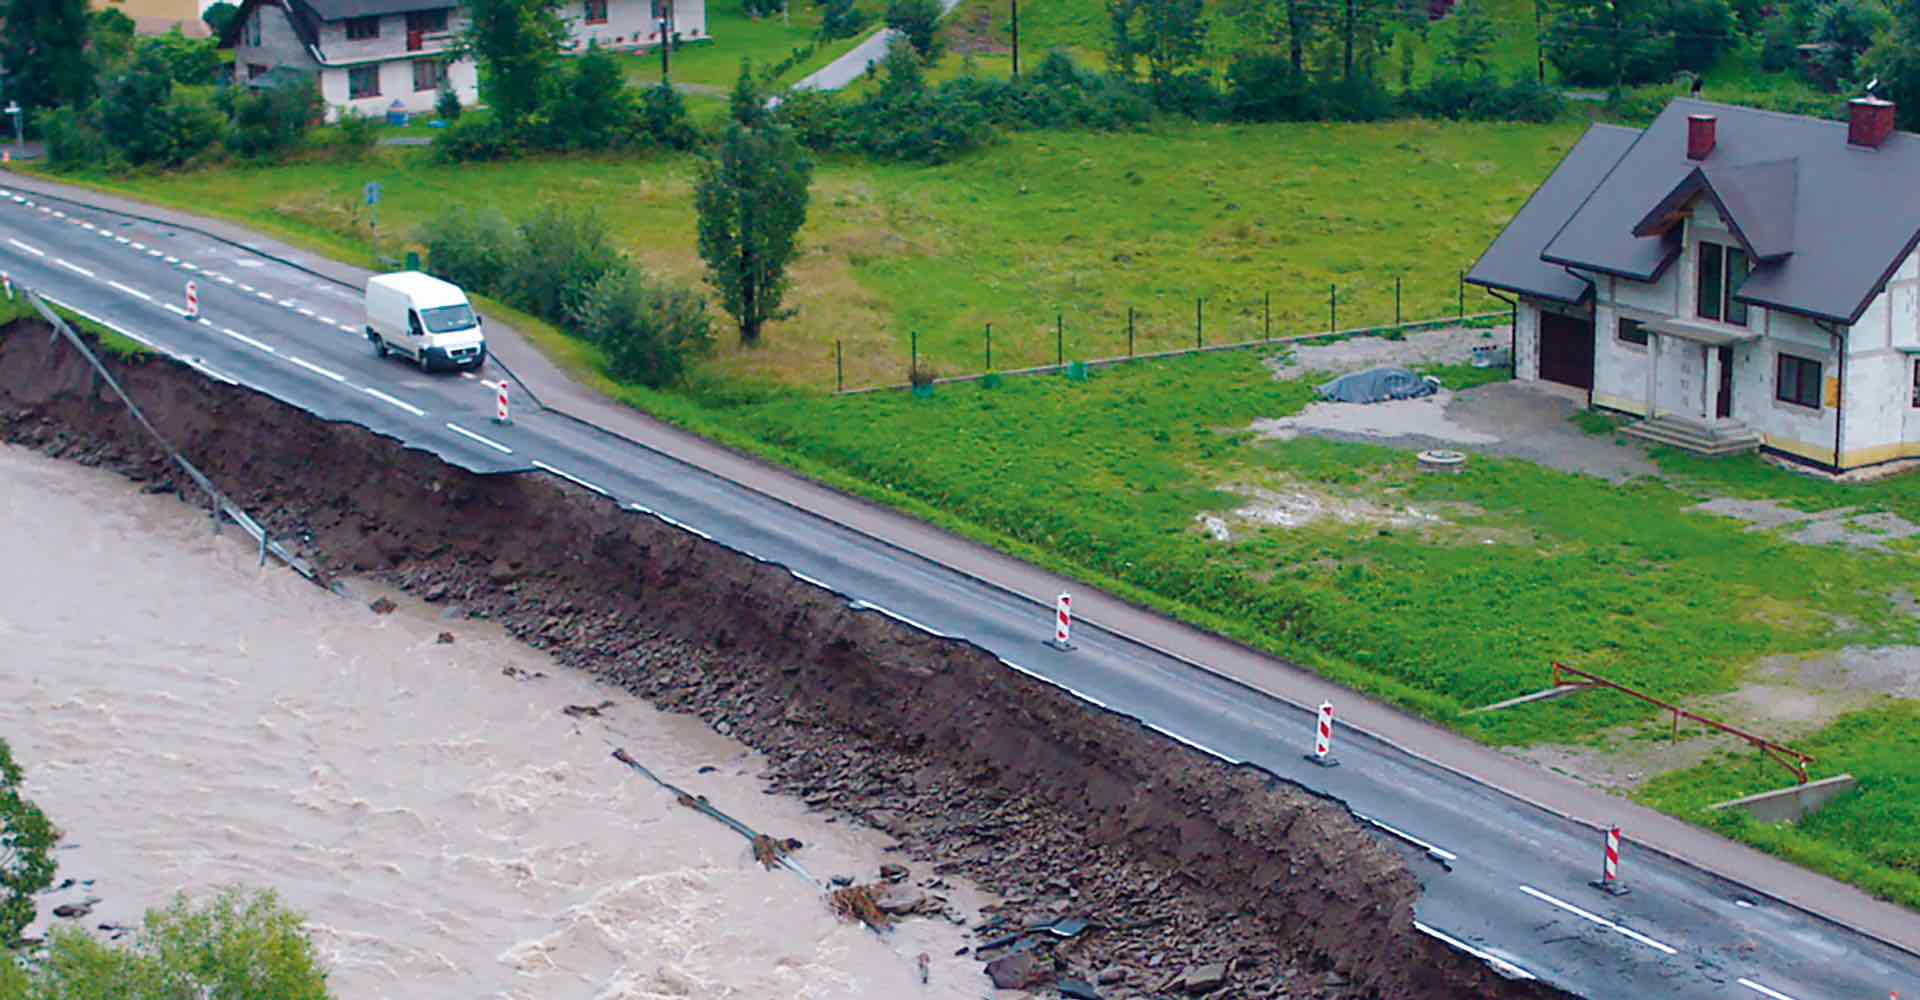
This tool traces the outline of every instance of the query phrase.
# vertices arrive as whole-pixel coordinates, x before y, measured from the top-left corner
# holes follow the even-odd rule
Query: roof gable
[[[1635,237],[1662,235],[1680,222],[1696,198],[1709,197],[1743,248],[1757,261],[1772,261],[1792,254],[1795,223],[1798,158],[1758,163],[1694,168],[1631,230]]]
[[[1759,261],[1737,296],[1742,301],[1838,323],[1854,323],[1920,237],[1920,135],[1895,131],[1877,150],[1848,146],[1846,123],[1682,99],[1672,102],[1639,137],[1545,246],[1543,260],[1642,281],[1654,281],[1679,248],[1672,230],[1627,225],[1623,220],[1642,220],[1691,182],[1700,186],[1695,194],[1710,192]],[[1685,158],[1687,116],[1698,112],[1718,117],[1715,148],[1703,163]]]

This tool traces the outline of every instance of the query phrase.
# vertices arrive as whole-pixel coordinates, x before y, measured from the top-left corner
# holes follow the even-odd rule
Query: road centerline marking
[[[1525,969],[1498,956],[1453,937],[1446,933],[1416,920],[1414,924],[1416,930],[1486,962],[1499,973],[1512,979],[1533,980],[1537,978]]]
[[[277,354],[276,348],[229,328],[222,328],[221,332],[230,337],[255,348],[270,354]]]
[[[1773,1000],[1795,1000],[1795,998],[1765,986],[1747,978],[1742,977],[1737,980],[1738,984]]]
[[[38,249],[22,242],[16,239],[9,238],[8,243],[15,247],[32,254],[37,257],[45,257],[45,253]]]
[[[444,425],[452,431],[505,454],[512,454],[512,449],[506,446],[451,422]]]
[[[314,364],[296,356],[288,355],[287,360],[296,365],[339,383],[346,383],[346,378],[339,374]]]
[[[1523,884],[1518,887],[1523,892],[1568,912],[1660,951],[1668,955],[1677,955],[1677,949],[1642,934],[1598,915],[1536,889],[1532,886]]]
[[[371,387],[363,387],[363,391],[372,396],[410,413],[416,417],[425,417],[425,411],[411,404]]]
[[[84,276],[91,278],[97,277],[93,271],[60,258],[55,258],[56,263]]]
[[[151,295],[143,291],[129,287],[116,281],[110,280],[106,283],[111,287],[125,294],[150,302],[154,301]]]

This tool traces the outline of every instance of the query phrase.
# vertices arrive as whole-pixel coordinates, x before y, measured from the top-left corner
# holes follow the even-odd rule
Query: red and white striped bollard
[[[12,282],[9,274],[5,272],[0,272],[0,285],[4,285],[5,294],[8,301],[13,301],[15,296]]]
[[[196,283],[192,281],[187,281],[185,287],[185,293],[186,309],[183,318],[189,321],[197,320],[199,316],[199,302]]]
[[[1324,767],[1338,766],[1338,761],[1331,754],[1334,712],[1333,705],[1329,702],[1322,702],[1319,707],[1316,726],[1314,751],[1306,757],[1309,761]]]
[[[1073,648],[1070,641],[1071,617],[1071,594],[1063,593],[1058,596],[1056,607],[1056,626],[1054,636],[1048,644],[1059,650],[1065,651]]]
[[[511,424],[509,405],[509,392],[507,380],[503,377],[497,382],[497,404],[494,422],[501,425]]]
[[[1602,877],[1591,883],[1594,887],[1613,895],[1624,895],[1629,891],[1619,878],[1618,870],[1620,853],[1621,829],[1616,825],[1611,825],[1606,830]]]

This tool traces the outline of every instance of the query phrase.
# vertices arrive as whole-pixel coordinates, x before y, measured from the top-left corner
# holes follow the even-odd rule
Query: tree
[[[1489,65],[1489,55],[1498,41],[1497,29],[1485,8],[1484,0],[1463,0],[1445,23],[1445,33],[1442,41],[1447,63],[1459,74],[1485,75]]]
[[[740,72],[729,98],[729,113],[733,122],[750,128],[764,124],[771,118],[765,95],[753,74],[750,59],[742,58]]]
[[[1109,14],[1112,31],[1111,52],[1114,63],[1124,75],[1131,75],[1137,58],[1145,58],[1151,82],[1158,88],[1165,88],[1182,72],[1196,65],[1204,52],[1207,30],[1203,0],[1109,0]]]
[[[481,90],[501,127],[516,128],[539,111],[562,59],[562,46],[570,39],[566,23],[558,12],[561,0],[467,0],[468,25],[461,38],[460,51],[474,58],[480,74]]]
[[[821,0],[821,34],[827,41],[852,37],[866,27],[868,20],[866,13],[858,9],[854,0]]]
[[[457,91],[450,80],[443,80],[435,102],[435,117],[442,121],[450,123],[457,121],[464,110]]]
[[[93,73],[86,56],[90,25],[87,0],[0,0],[0,19],[7,27],[0,35],[0,64],[8,68],[5,97],[30,110],[60,106],[77,107],[84,105],[93,94]]]
[[[202,13],[202,20],[207,24],[215,39],[222,38],[239,11],[239,7],[227,0],[217,0]]]
[[[1672,67],[1671,38],[1659,31],[1658,17],[1665,5],[1664,0],[1560,0],[1545,40],[1547,56],[1568,83],[1618,87],[1668,76]]]
[[[552,133],[549,144],[552,148],[606,152],[631,136],[634,119],[634,102],[618,57],[594,43],[585,53],[562,68],[562,74],[545,115]]]
[[[885,15],[886,24],[903,35],[923,60],[931,61],[939,55],[940,45],[938,36],[939,24],[943,11],[939,0],[889,0]]]
[[[663,148],[682,150],[691,149],[698,140],[698,134],[692,124],[684,98],[669,84],[663,82],[643,92],[638,117],[638,129],[644,141]]]
[[[717,147],[703,160],[696,189],[699,251],[708,268],[707,282],[719,292],[722,306],[737,322],[743,345],[754,346],[760,342],[766,322],[792,315],[781,307],[788,287],[787,266],[796,251],[798,233],[806,218],[812,164],[785,128],[772,125],[749,127],[736,122],[729,125]]]
[[[217,39],[189,39],[176,27],[166,34],[139,38],[135,44],[139,48],[150,48],[158,52],[165,58],[175,83],[190,86],[212,85],[221,68]]]
[[[1894,22],[1887,9],[1875,0],[1835,0],[1820,7],[1814,18],[1814,40],[1828,46],[1819,57],[1819,64],[1828,86],[1841,87],[1857,82],[1857,61]]]
[[[232,88],[232,126],[227,137],[228,148],[243,158],[269,160],[281,158],[300,147],[307,135],[313,121],[323,113],[324,106],[317,79],[309,74],[278,86]]]
[[[35,915],[33,897],[51,884],[57,865],[51,854],[60,833],[38,807],[22,795],[23,774],[4,739],[0,739],[0,963],[11,962],[6,953]]]
[[[1881,79],[1880,94],[1895,102],[1899,127],[1908,130],[1920,130],[1920,0],[1895,0],[1892,25],[1862,60],[1863,68]]]
[[[179,895],[167,909],[148,911],[133,948],[122,949],[97,940],[80,929],[55,929],[45,959],[29,970],[29,995],[37,1000],[93,1000],[110,996],[122,1000],[175,1000],[182,997],[271,998],[275,1000],[327,1000],[326,974],[299,914],[285,908],[272,892],[249,894],[230,888],[200,907]]]

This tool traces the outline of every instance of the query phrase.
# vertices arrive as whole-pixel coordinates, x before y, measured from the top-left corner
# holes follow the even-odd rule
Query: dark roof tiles
[[[1588,283],[1541,258],[1542,249],[1619,160],[1640,134],[1637,130],[1599,124],[1589,129],[1471,270],[1467,280],[1483,286],[1574,303],[1582,301],[1589,290]]]

